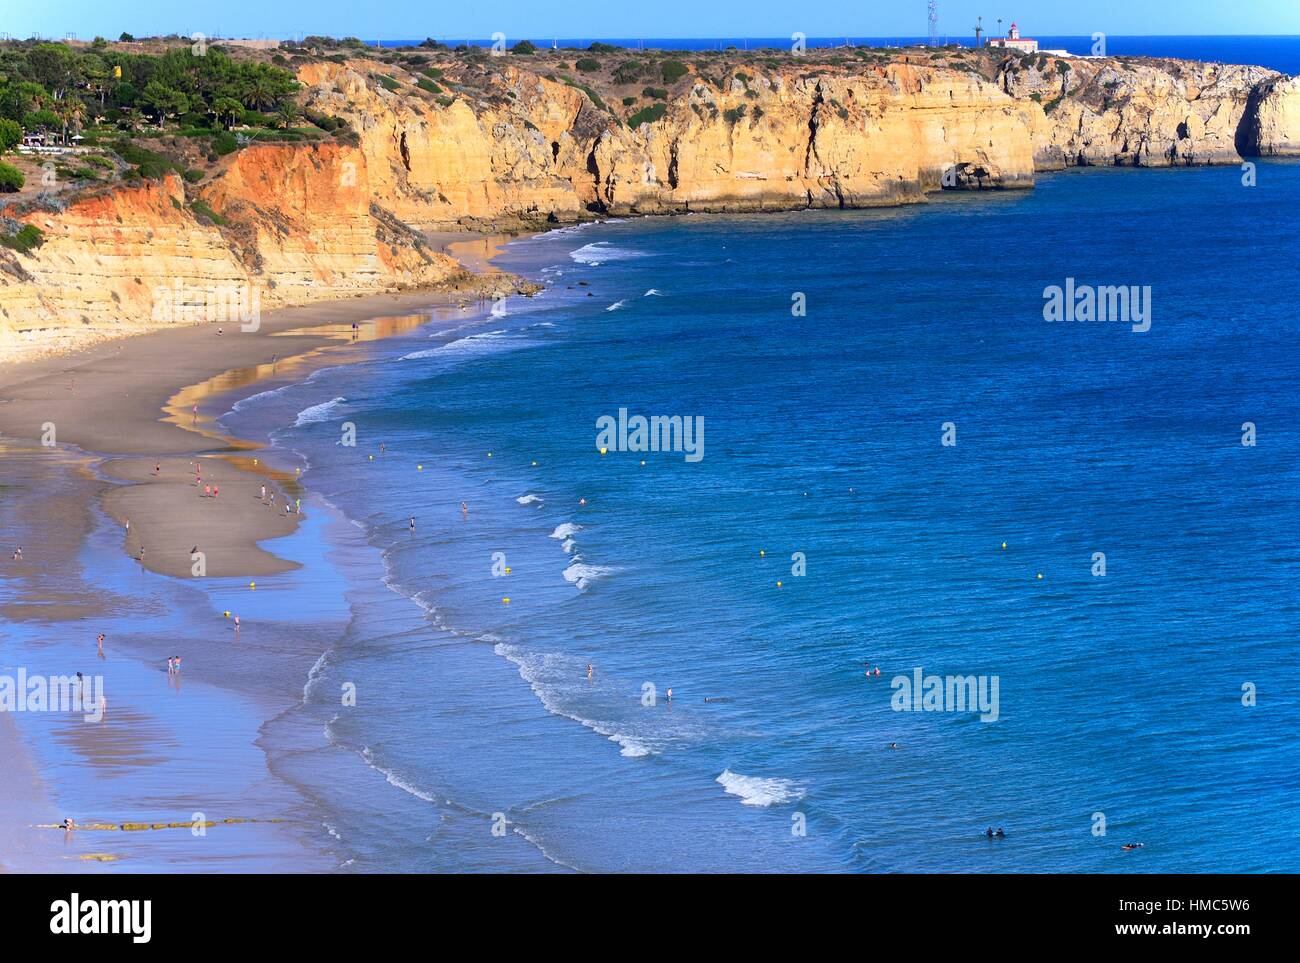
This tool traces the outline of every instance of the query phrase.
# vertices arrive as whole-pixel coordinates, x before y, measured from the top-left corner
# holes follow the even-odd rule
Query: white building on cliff
[[[1020,36],[1017,24],[1013,22],[1010,27],[1007,38],[990,38],[988,45],[992,47],[998,47],[1017,50],[1023,53],[1035,53],[1039,51],[1039,45],[1037,40]]]

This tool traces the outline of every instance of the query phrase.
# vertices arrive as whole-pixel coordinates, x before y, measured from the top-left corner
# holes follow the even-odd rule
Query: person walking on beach
[[[154,472],[155,476],[160,475],[161,467],[160,462],[156,462]]]
[[[211,485],[205,485],[204,490],[203,497],[211,497]]]
[[[276,494],[273,490],[270,494],[270,507],[274,508]]]
[[[167,662],[167,674],[170,676],[174,674],[173,657],[168,657]]]
[[[266,502],[267,492],[266,485],[262,484],[260,491],[260,500],[264,503]]]
[[[21,546],[17,546],[13,554],[13,559],[17,561],[23,561],[23,552]]]
[[[219,486],[214,484],[213,487],[213,492],[212,496],[215,500],[219,495]]]
[[[295,499],[295,506],[294,513],[301,515],[301,502],[300,498]]]
[[[413,516],[409,518],[408,527],[410,532],[414,533],[416,529],[414,517]]]
[[[125,521],[125,533],[129,538],[130,530],[130,520],[128,517]]]

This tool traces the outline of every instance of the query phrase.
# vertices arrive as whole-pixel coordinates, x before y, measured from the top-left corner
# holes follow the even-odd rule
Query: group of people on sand
[[[181,671],[181,657],[177,656],[168,657],[167,664],[167,672],[169,676],[178,675]]]
[[[21,546],[16,546],[14,553],[13,551],[12,559],[16,561],[23,561],[23,551]]]
[[[260,500],[263,504],[268,505],[274,510],[277,494],[273,489],[268,492],[268,488],[264,483],[260,488]],[[292,514],[301,514],[301,499],[295,499],[294,504],[291,506],[287,497],[283,500],[283,509],[286,516]]]

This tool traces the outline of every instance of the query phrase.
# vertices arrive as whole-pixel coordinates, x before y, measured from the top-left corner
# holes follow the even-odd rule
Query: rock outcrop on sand
[[[637,114],[610,109],[593,88],[510,62],[485,71],[449,56],[438,96],[397,67],[377,78],[373,60],[313,59],[297,66],[303,108],[347,122],[348,136],[310,144],[252,144],[224,159],[195,186],[177,176],[112,184],[0,210],[8,226],[31,222],[43,232],[44,245],[23,254],[0,248],[0,360],[24,357],[171,324],[211,318],[195,308],[219,290],[262,307],[464,281],[464,269],[427,241],[426,231],[472,228],[512,231],[609,215],[864,207],[922,201],[929,191],[1030,188],[1037,172],[1077,165],[1158,166],[1239,163],[1243,157],[1300,153],[1300,81],[1260,68],[1143,59],[1013,57],[997,62],[880,60],[836,65],[770,61],[734,63],[719,76],[688,72]]]

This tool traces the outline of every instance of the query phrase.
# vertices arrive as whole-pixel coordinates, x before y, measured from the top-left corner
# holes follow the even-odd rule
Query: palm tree
[[[298,118],[300,114],[299,108],[291,101],[285,101],[277,108],[277,117],[285,130],[289,129]]]
[[[243,112],[243,106],[238,100],[228,97],[219,97],[213,102],[212,110],[220,123],[224,117],[227,127],[233,126],[235,119]]]

